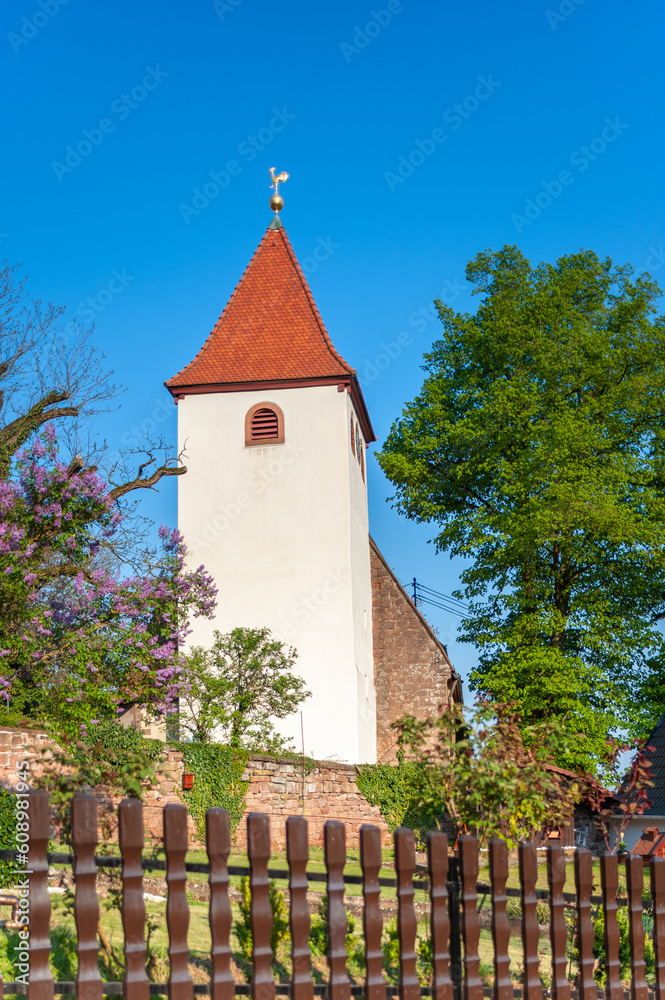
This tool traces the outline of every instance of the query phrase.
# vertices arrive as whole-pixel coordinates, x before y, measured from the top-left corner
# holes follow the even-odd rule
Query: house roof
[[[665,832],[659,832],[655,826],[643,831],[642,835],[630,852],[632,854],[641,855],[646,857],[657,854],[657,851],[665,845]],[[651,832],[652,836],[648,836]]]
[[[647,792],[650,803],[650,807],[640,814],[639,818],[651,816],[665,817],[665,711],[661,716],[645,744],[644,753],[646,758],[651,764],[650,778],[653,782],[653,786],[649,788]]]

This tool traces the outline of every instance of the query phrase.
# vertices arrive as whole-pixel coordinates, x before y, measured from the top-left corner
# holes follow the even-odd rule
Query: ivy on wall
[[[186,770],[194,775],[194,785],[191,791],[183,793],[183,798],[194,820],[199,838],[205,840],[205,814],[208,808],[221,807],[227,809],[230,815],[231,835],[236,830],[244,811],[248,782],[241,780],[250,755],[247,750],[214,744],[173,742],[169,745],[182,753]]]
[[[418,770],[419,764],[401,761],[397,765],[381,764],[365,764],[357,766],[357,787],[370,804],[378,807],[391,833],[401,826],[407,826],[416,831],[422,840],[427,831],[438,828],[437,816],[427,809],[420,806],[417,800]]]

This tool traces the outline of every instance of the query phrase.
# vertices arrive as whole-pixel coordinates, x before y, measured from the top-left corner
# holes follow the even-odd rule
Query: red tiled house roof
[[[193,361],[164,384],[176,398],[192,392],[225,391],[278,384],[282,386],[340,383],[352,393],[367,442],[375,439],[355,371],[336,351],[330,339],[284,229],[273,224],[266,232],[214,329]]]
[[[657,827],[651,827],[643,830],[642,835],[631,850],[630,854],[640,855],[647,859],[653,856],[657,856],[662,857],[665,852],[665,832],[659,831]]]

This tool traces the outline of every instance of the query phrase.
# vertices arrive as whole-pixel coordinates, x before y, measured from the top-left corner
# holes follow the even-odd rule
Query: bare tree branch
[[[149,476],[143,477],[142,473],[146,467],[154,462],[153,457],[149,461],[141,465],[138,474],[133,480],[117,486],[112,489],[109,493],[109,497],[114,501],[134,490],[139,489],[151,489],[164,477],[181,475],[187,473],[187,469],[184,465],[174,466],[164,465],[157,469]]]
[[[41,399],[30,408],[28,412],[12,421],[0,430],[0,476],[8,475],[11,459],[15,453],[39,427],[50,420],[66,416],[78,416],[79,408],[74,406],[55,408],[55,404],[69,399],[69,394],[52,391]]]

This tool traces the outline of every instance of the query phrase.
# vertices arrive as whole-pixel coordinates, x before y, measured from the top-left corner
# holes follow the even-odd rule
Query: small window
[[[354,418],[352,413],[350,420],[350,440],[352,453],[355,457],[355,445],[354,422]]]
[[[251,408],[248,412],[245,419],[245,445],[251,445],[284,443],[284,421],[281,409],[272,403],[260,403]]]

